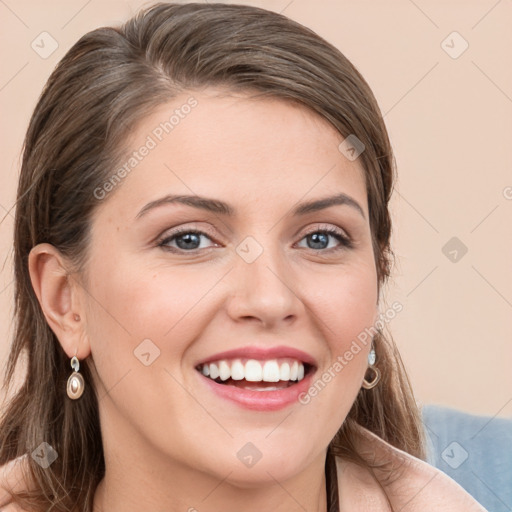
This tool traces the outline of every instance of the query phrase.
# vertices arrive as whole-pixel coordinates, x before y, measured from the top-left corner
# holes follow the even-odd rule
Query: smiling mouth
[[[298,383],[315,369],[312,365],[295,359],[287,358],[280,358],[262,361],[254,359],[244,359],[222,360],[198,365],[196,368],[203,376],[220,384],[256,391],[269,391],[285,389]]]

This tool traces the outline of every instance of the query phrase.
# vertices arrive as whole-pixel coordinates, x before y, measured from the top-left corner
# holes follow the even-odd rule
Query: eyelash
[[[337,239],[340,243],[340,245],[336,247],[328,249],[308,249],[314,252],[336,252],[345,249],[352,249],[354,245],[352,239],[345,235],[335,228],[329,227],[318,228],[307,233],[300,239],[302,240],[308,236],[317,233],[328,234]],[[190,228],[178,228],[177,230],[157,242],[157,246],[170,252],[185,254],[184,253],[194,254],[203,249],[184,250],[179,248],[170,247],[166,244],[184,234],[192,234],[203,235],[213,241],[211,236],[207,233],[202,231]]]

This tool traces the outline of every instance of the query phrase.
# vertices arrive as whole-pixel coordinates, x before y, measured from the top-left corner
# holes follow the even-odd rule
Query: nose
[[[262,251],[251,263],[251,258],[247,258],[242,250],[237,254],[234,272],[230,273],[233,290],[227,307],[228,313],[235,322],[252,321],[266,327],[278,327],[284,323],[293,323],[304,309],[304,305],[299,297],[296,276],[293,275],[292,270],[283,253],[279,248],[270,246],[270,244],[258,244],[261,248],[257,247],[253,240],[252,247],[249,243],[250,251]]]

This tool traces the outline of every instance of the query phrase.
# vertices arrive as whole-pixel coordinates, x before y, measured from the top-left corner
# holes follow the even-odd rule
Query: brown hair
[[[78,273],[86,267],[91,215],[98,203],[93,191],[110,176],[122,156],[130,129],[155,108],[186,90],[217,86],[233,91],[251,92],[260,97],[277,98],[302,104],[330,122],[344,138],[353,133],[366,147],[359,157],[365,172],[373,247],[377,269],[379,290],[390,274],[392,252],[390,248],[391,223],[388,204],[393,188],[395,162],[384,122],[374,96],[363,77],[341,52],[309,29],[277,13],[244,5],[190,3],[186,4],[157,4],[140,12],[120,28],[100,28],[84,35],[65,55],[48,80],[32,116],[25,139],[17,199],[14,242],[15,260],[15,334],[6,370],[4,386],[11,386],[18,360],[27,356],[27,376],[3,413],[0,425],[0,466],[23,454],[29,454],[45,440],[58,452],[58,458],[45,470],[28,455],[27,462],[34,491],[12,494],[16,502],[39,510],[91,512],[95,489],[105,472],[97,401],[87,358],[80,367],[88,386],[80,400],[72,401],[66,396],[66,382],[70,372],[69,360],[45,319],[30,280],[27,259],[32,247],[44,241],[55,246],[70,260]],[[382,378],[375,389],[361,389],[345,421],[329,446],[326,470],[334,503],[336,490],[332,472],[333,453],[372,468],[371,462],[361,457],[356,448],[357,424],[365,427],[396,447],[424,459],[424,437],[420,416],[402,361],[392,339],[379,331],[374,340]]]

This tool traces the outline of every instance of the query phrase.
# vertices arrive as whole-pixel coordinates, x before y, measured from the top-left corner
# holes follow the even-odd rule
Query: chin
[[[234,452],[230,452],[218,457],[215,462],[213,467],[209,464],[211,468],[215,473],[217,478],[224,479],[229,474],[226,480],[232,485],[241,488],[254,488],[269,484],[275,484],[276,480],[280,482],[288,480],[307,468],[307,466],[313,461],[305,455],[298,452],[296,447],[289,446],[284,451],[282,446],[273,449],[269,446],[260,450],[248,442]],[[309,454],[313,450],[306,450]],[[219,468],[223,469],[220,475]]]

